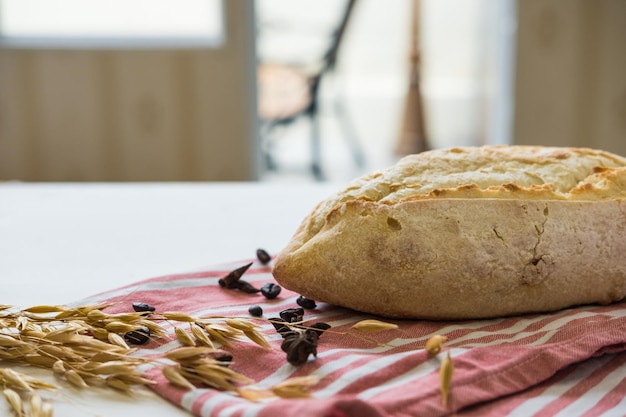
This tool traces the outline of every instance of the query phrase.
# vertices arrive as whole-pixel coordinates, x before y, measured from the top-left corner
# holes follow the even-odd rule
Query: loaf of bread
[[[308,298],[386,317],[437,319],[473,319],[552,311],[576,305],[617,302],[626,296],[626,158],[593,149],[529,146],[487,146],[435,150],[405,157],[392,167],[355,180],[348,187],[320,203],[304,220],[291,240],[274,261],[273,275],[280,284]]]

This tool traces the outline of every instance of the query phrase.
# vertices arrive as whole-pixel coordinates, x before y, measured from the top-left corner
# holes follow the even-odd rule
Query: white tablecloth
[[[274,253],[284,246],[306,214],[322,199],[341,187],[337,184],[255,183],[156,183],[38,184],[6,182],[0,184],[0,275],[2,282],[1,303],[25,307],[41,304],[62,304],[76,301],[96,293],[155,276],[198,270],[212,265],[252,257],[258,247]],[[116,417],[151,415],[163,417],[189,415],[147,390],[134,398],[103,389],[61,392],[54,395],[55,415],[64,417],[85,416]],[[25,370],[37,376],[48,375],[45,371]]]

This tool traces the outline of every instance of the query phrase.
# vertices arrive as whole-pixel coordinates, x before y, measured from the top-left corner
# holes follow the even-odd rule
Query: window
[[[217,46],[223,42],[224,30],[222,7],[222,0],[186,0],[182,2],[173,0],[0,0],[0,29],[1,39],[4,44],[11,44],[41,46],[112,46],[116,47],[133,46]]]

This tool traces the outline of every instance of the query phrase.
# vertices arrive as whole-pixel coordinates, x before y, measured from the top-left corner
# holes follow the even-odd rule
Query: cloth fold
[[[487,320],[443,322],[382,319],[399,325],[398,329],[362,336],[349,328],[357,322],[373,316],[321,303],[315,310],[306,310],[305,319],[329,323],[333,328],[320,337],[317,356],[298,368],[288,364],[280,348],[281,338],[268,321],[261,324],[261,331],[270,338],[272,349],[264,349],[251,343],[237,342],[229,349],[233,355],[232,368],[256,381],[256,387],[267,388],[294,376],[316,375],[320,382],[311,390],[311,399],[284,399],[275,397],[254,402],[240,398],[236,394],[201,388],[185,391],[172,386],[156,373],[149,374],[157,381],[154,391],[197,416],[259,416],[337,417],[352,416],[378,417],[427,415],[432,416],[460,415],[475,416],[556,415],[574,410],[574,415],[597,415],[626,412],[626,302],[604,306],[583,306],[546,314],[536,314]],[[247,308],[256,304],[263,306],[265,318],[276,317],[281,310],[296,306],[297,294],[284,289],[276,299],[268,300],[259,294],[249,294],[219,287],[218,280],[232,270],[249,262],[256,262],[241,278],[258,287],[273,280],[270,268],[251,259],[221,265],[199,272],[158,277],[93,296],[76,304],[112,302],[111,312],[130,311],[131,302],[146,302],[156,307],[158,311],[184,311],[188,313],[250,317]],[[451,355],[454,365],[449,402],[443,405],[439,381],[439,363],[447,353]],[[435,333],[448,336],[443,351],[434,357],[424,350],[425,342]],[[174,349],[177,343],[153,344],[139,350],[138,354],[150,354],[150,349]]]

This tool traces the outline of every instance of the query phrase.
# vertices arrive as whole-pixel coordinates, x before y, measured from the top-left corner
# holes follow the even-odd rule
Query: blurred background
[[[443,147],[491,144],[525,144],[592,147],[626,155],[626,1],[620,0],[201,0],[0,0],[0,180],[43,181],[347,181],[361,174],[386,167],[405,154]]]

